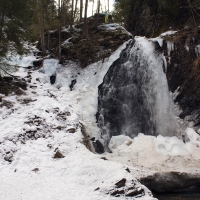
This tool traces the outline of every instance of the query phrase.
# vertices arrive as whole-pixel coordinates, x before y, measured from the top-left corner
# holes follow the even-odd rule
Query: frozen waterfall
[[[126,135],[132,138],[143,132],[146,135],[154,135],[173,136],[176,130],[174,117],[172,109],[173,103],[169,94],[167,81],[165,71],[166,73],[165,57],[155,48],[156,44],[151,41],[149,41],[145,38],[137,38],[128,43],[126,48],[121,53],[120,58],[113,63],[105,76],[103,82],[99,87],[98,110],[97,117],[98,125],[101,130],[102,138],[104,141],[104,147],[107,148],[110,138],[117,135]]]

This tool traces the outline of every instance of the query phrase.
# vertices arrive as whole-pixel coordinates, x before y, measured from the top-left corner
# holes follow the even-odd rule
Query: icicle
[[[174,43],[170,41],[167,41],[167,46],[168,52],[168,56],[170,56],[170,52],[173,51],[174,51]]]

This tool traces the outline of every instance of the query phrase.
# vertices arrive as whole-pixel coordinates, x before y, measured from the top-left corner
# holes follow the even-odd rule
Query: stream
[[[153,196],[159,199],[157,200],[200,200],[200,193],[195,193],[197,194],[157,194]]]

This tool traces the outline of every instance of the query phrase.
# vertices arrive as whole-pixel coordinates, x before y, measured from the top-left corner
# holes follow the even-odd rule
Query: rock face
[[[183,30],[176,33],[172,35],[165,37],[165,41],[163,46],[163,50],[167,58],[168,56],[168,62],[167,77],[170,91],[177,92],[177,96],[174,100],[179,104],[182,110],[180,117],[183,118],[187,117],[189,121],[194,121],[195,125],[200,125],[200,28],[194,30]],[[170,46],[173,47],[170,50]]]
[[[177,29],[181,29],[188,25],[195,25],[199,23],[200,19],[198,15],[199,11],[199,2],[190,1],[192,4],[193,11],[192,12],[187,0],[178,1],[176,0],[150,0],[146,1],[142,0],[138,0],[130,2],[130,8],[128,12],[125,17],[126,18],[125,25],[128,31],[129,31],[135,35],[147,36],[148,37],[157,36],[166,31],[171,27]]]
[[[141,179],[140,182],[149,188],[152,192],[159,193],[166,193],[170,192],[171,193],[192,192],[196,192],[198,193],[200,189],[200,178],[198,174],[194,175],[190,175],[185,173],[174,172],[170,172],[168,173],[156,173],[155,175]]]

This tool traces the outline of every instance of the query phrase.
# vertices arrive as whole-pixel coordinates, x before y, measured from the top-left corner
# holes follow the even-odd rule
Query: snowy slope
[[[89,66],[83,70],[73,63],[69,63],[66,67],[59,66],[55,60],[47,60],[42,70],[35,71],[22,68],[15,74],[30,81],[26,94],[19,96],[11,95],[7,97],[3,97],[3,102],[5,106],[0,107],[0,199],[5,200],[70,200],[125,199],[134,199],[123,194],[118,197],[109,195],[117,190],[116,183],[125,178],[125,185],[121,187],[127,195],[133,190],[139,194],[137,199],[142,199],[147,200],[154,199],[148,189],[137,181],[135,177],[139,177],[150,172],[129,166],[127,172],[127,165],[122,164],[114,161],[108,161],[100,155],[90,152],[83,143],[83,137],[80,122],[84,124],[88,127],[87,131],[89,135],[98,135],[99,131],[95,122],[95,116],[97,105],[98,86],[102,81],[104,76],[112,62],[118,58],[121,51],[125,47],[124,43],[110,58],[106,59],[104,63],[99,62]],[[56,84],[52,86],[49,79],[50,75],[55,72],[54,67],[56,68],[57,78]],[[77,83],[74,87],[73,91],[70,91],[69,85],[72,79],[76,79]],[[24,67],[30,65],[32,58],[29,63],[26,58],[27,65],[23,62],[20,64]],[[55,154],[60,154],[60,158],[55,158]]]

